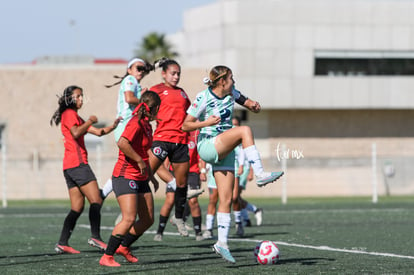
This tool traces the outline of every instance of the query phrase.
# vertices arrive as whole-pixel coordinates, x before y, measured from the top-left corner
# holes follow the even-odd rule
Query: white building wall
[[[414,77],[340,77],[314,76],[314,54],[316,50],[333,51],[414,51],[414,0],[350,0],[344,1],[322,0],[259,0],[255,1],[243,0],[220,0],[212,4],[189,10],[184,15],[183,38],[185,42],[180,50],[183,66],[201,68],[207,71],[214,65],[225,64],[233,69],[238,88],[248,94],[254,94],[254,98],[261,102],[263,109],[297,108],[312,109],[340,109],[381,108],[402,109],[414,107],[414,101],[411,89],[414,85]]]

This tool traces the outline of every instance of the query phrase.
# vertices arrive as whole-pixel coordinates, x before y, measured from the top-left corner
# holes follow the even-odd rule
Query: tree
[[[145,36],[140,44],[138,49],[134,51],[137,56],[146,60],[151,63],[163,57],[174,58],[178,56],[178,53],[172,50],[172,46],[165,38],[165,34],[160,34],[156,32],[151,32]]]

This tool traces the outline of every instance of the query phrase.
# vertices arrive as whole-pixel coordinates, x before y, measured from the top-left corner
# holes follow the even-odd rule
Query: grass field
[[[72,246],[82,252],[77,255],[55,255],[53,248],[58,238],[64,218],[69,208],[69,201],[10,201],[8,209],[0,209],[0,274],[123,274],[127,273],[164,274],[408,274],[414,274],[414,197],[397,197],[395,198],[379,198],[379,203],[373,205],[368,198],[294,199],[290,199],[287,205],[281,205],[280,199],[250,199],[265,210],[263,226],[246,228],[245,238],[236,238],[234,226],[230,235],[230,248],[237,263],[233,264],[226,263],[210,250],[214,240],[195,242],[193,234],[188,238],[179,237],[174,227],[168,224],[163,242],[154,242],[153,238],[158,222],[158,214],[162,201],[156,201],[156,223],[139,240],[133,248],[133,253],[139,257],[139,264],[128,264],[123,258],[115,256],[122,266],[117,269],[99,266],[100,252],[86,244],[89,234],[87,209],[80,218],[70,241]],[[271,266],[260,266],[253,261],[253,251],[256,243],[261,240],[274,240],[281,251],[281,258],[278,264]],[[114,220],[118,214],[118,206],[114,200],[107,200],[102,211],[102,235],[106,241],[110,235]],[[203,218],[208,201],[202,200]]]

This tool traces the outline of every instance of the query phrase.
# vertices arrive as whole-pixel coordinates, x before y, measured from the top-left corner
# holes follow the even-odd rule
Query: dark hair
[[[155,61],[154,64],[154,68],[162,68],[163,71],[166,72],[169,66],[172,65],[177,65],[181,70],[181,66],[178,63],[178,62],[172,59],[166,58],[168,57],[164,57],[160,59]]]
[[[217,85],[218,80],[224,77],[225,79],[231,71],[231,69],[227,67],[222,65],[219,65],[212,68],[209,74],[209,78],[204,81],[210,88],[215,88]]]
[[[134,111],[138,117],[139,123],[141,123],[141,119],[147,117],[151,120],[155,120],[158,112],[159,107],[161,103],[161,100],[159,96],[156,92],[149,90],[142,94],[140,100],[139,109]],[[146,105],[149,109],[149,112],[146,107]]]
[[[121,76],[115,75],[112,77],[116,79],[120,79],[120,80],[110,85],[105,85],[106,88],[110,88],[119,84],[124,80],[124,78],[128,76],[129,75],[128,70],[131,67],[128,67],[126,72],[124,76]],[[138,58],[145,62],[144,67],[145,67],[144,71],[147,75],[150,71],[154,71],[155,70],[154,66],[147,61],[140,58]],[[130,60],[137,58],[135,57]]]
[[[50,123],[51,127],[52,126],[54,122],[57,127],[61,121],[61,116],[63,112],[67,109],[76,109],[76,101],[72,97],[74,90],[78,89],[82,91],[84,90],[76,85],[69,86],[66,88],[61,96],[57,95],[58,99],[58,103],[59,107],[58,108],[53,115],[50,121]]]

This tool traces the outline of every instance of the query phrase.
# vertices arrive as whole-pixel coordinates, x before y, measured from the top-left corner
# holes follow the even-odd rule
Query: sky
[[[0,64],[29,63],[41,56],[72,55],[88,55],[97,58],[119,58],[130,59],[144,36],[153,31],[166,34],[174,33],[182,29],[183,12],[188,9],[216,2],[215,0],[87,0],[0,0]]]

